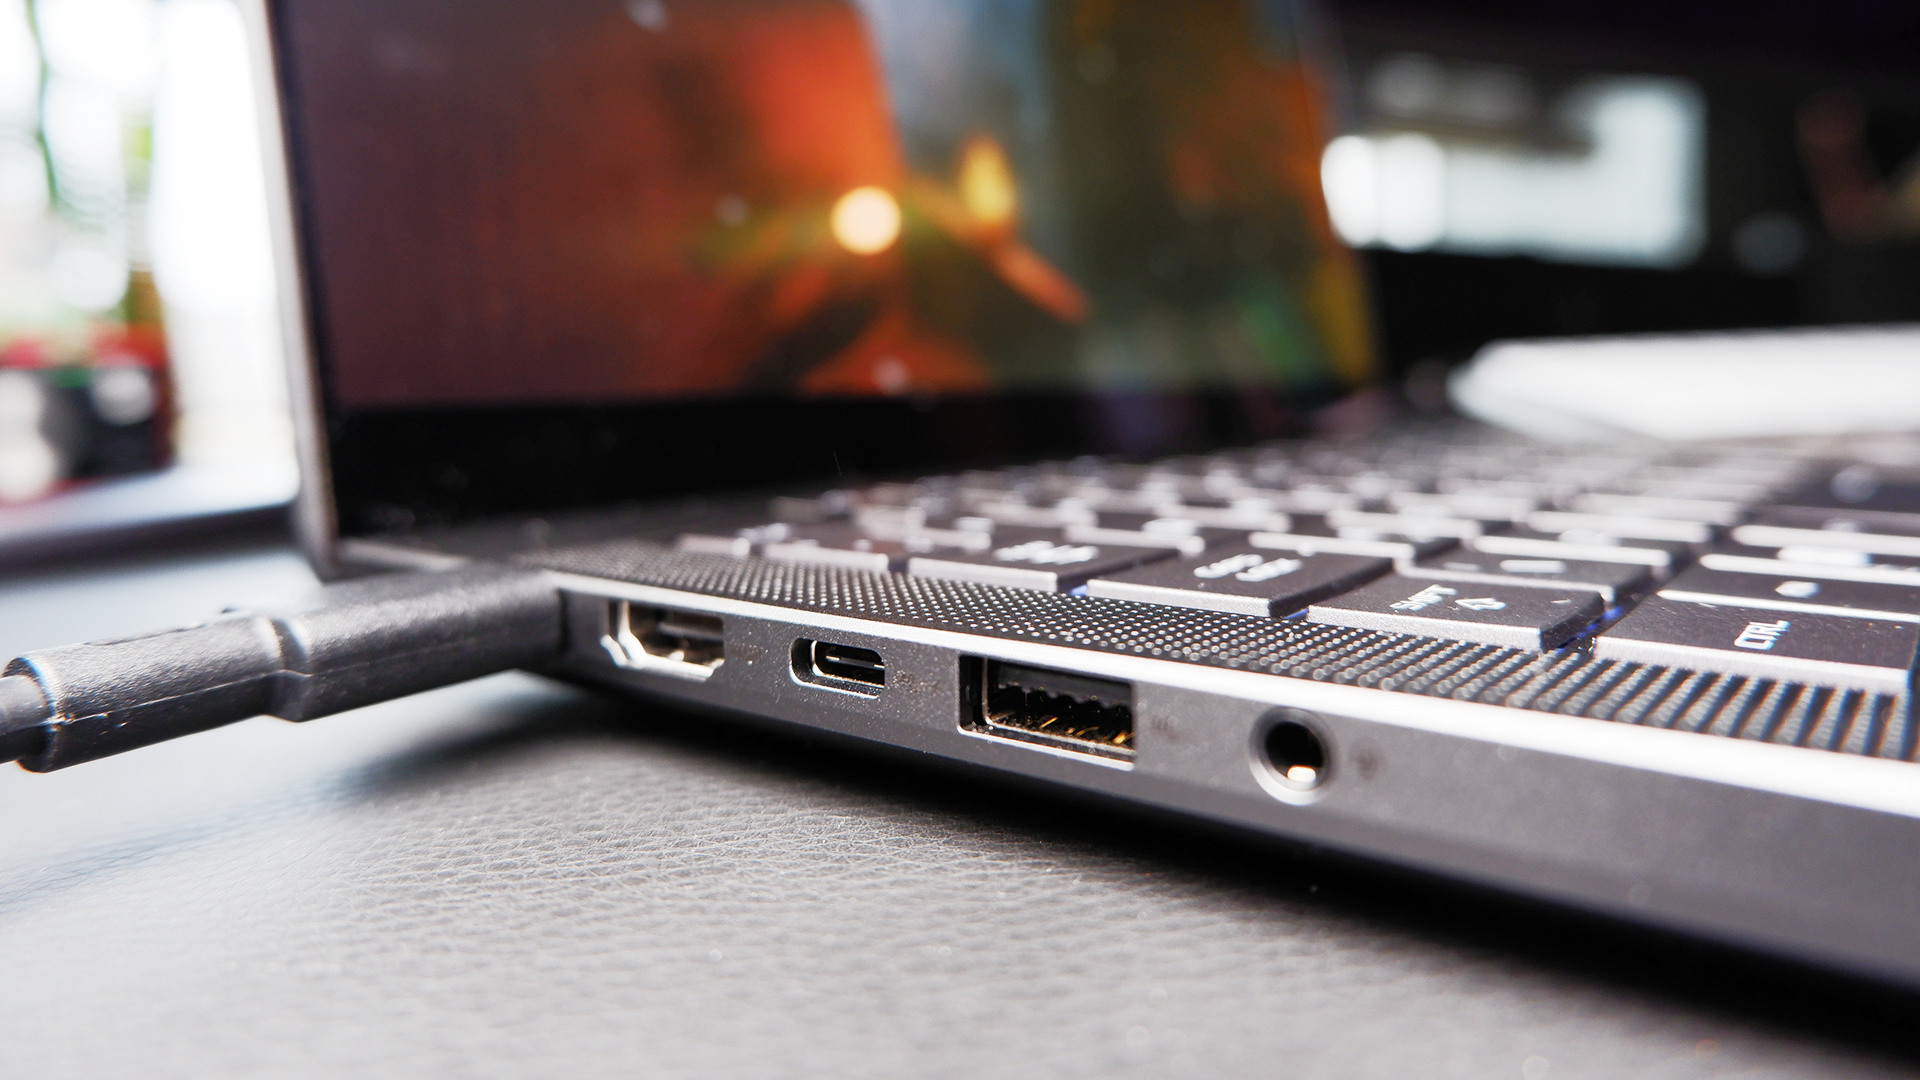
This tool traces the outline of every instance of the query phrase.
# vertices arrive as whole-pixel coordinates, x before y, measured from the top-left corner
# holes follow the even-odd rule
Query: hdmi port
[[[610,601],[607,633],[602,638],[601,644],[619,666],[639,670],[649,670],[703,681],[724,664],[723,623],[719,616],[643,605],[621,600]]]
[[[886,685],[886,664],[881,654],[871,649],[808,639],[798,639],[794,644],[792,660],[795,677],[801,681],[869,696],[877,695]]]
[[[1128,683],[1002,661],[967,658],[963,672],[969,698],[965,728],[993,736],[1117,760],[1130,760],[1133,756],[1134,722],[1131,687]]]

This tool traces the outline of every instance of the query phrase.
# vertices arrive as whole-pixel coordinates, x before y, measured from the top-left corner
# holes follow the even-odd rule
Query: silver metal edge
[[[792,636],[834,635],[901,655],[903,676],[920,664],[916,692],[847,710],[844,695],[792,694],[749,678],[693,685],[589,663],[573,673],[622,691],[680,699],[841,734],[1353,853],[1618,917],[1911,985],[1920,985],[1920,941],[1909,917],[1920,873],[1886,852],[1909,850],[1920,836],[1920,796],[1907,763],[1124,655],[934,630],[557,573],[554,580],[582,599],[631,593],[645,602],[721,615],[743,648],[743,676],[754,672],[754,657],[784,656]],[[1000,658],[1130,681],[1148,732],[1171,731],[1169,739],[1142,741],[1134,770],[1103,768],[1085,754],[1050,754],[1005,738],[966,737],[962,692],[942,683],[955,655]],[[1309,807],[1275,797],[1247,767],[1259,748],[1238,725],[1263,723],[1276,706],[1301,710],[1327,723],[1345,782]]]
[[[825,629],[936,646],[994,658],[1367,719],[1389,725],[1911,818],[1920,820],[1920,773],[1912,763],[1577,717],[1141,657],[886,623],[548,570],[559,588],[715,614],[805,623]]]
[[[308,308],[292,184],[292,171],[282,110],[281,73],[276,60],[270,0],[241,0],[239,7],[246,26],[260,129],[282,340],[299,473],[293,516],[296,540],[321,579],[336,577],[342,573],[330,469],[327,456],[311,314]]]

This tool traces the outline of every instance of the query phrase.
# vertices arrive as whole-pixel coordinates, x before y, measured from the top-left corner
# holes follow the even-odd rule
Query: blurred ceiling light
[[[963,202],[974,219],[981,224],[998,227],[1011,224],[1017,210],[1017,193],[1010,165],[1002,148],[991,138],[979,136],[968,141],[963,154],[959,178],[959,192]]]
[[[1572,262],[1657,266],[1679,265],[1693,258],[1703,241],[1704,108],[1698,90],[1682,80],[1644,77],[1607,77],[1588,81],[1570,91],[1561,104],[1560,119],[1585,149],[1559,150],[1450,134],[1444,130],[1387,132],[1344,136],[1330,143],[1322,158],[1322,179],[1333,224],[1348,243],[1485,255],[1527,255]],[[1492,91],[1489,84],[1476,91],[1483,120],[1506,114],[1519,120],[1531,107],[1520,88]],[[1419,96],[1402,85],[1393,100],[1403,116]],[[1412,87],[1417,81],[1402,70],[1395,78]],[[1455,95],[1455,112],[1473,95]],[[1484,68],[1472,78],[1493,78]]]
[[[879,187],[865,186],[850,191],[837,200],[831,211],[830,225],[833,236],[846,249],[856,254],[869,255],[881,252],[892,246],[900,234],[902,222],[900,207],[892,195]]]

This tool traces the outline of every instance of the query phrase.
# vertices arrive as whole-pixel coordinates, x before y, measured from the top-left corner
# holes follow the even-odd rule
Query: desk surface
[[[0,770],[0,1059],[8,1076],[858,1076],[1546,1077],[1868,1077],[1920,1073],[1920,998],[1306,851],[1195,831],[899,760],[505,675],[301,726],[263,719],[47,776]],[[0,582],[0,654],[150,628],[294,594],[312,579],[285,550],[253,548]]]

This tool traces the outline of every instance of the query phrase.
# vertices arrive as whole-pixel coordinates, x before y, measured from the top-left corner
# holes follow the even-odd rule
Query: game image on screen
[[[329,291],[317,299],[331,390],[349,408],[709,398],[731,395],[946,395],[1069,390],[1185,390],[1243,386],[1324,392],[1361,381],[1369,358],[1359,274],[1330,231],[1318,189],[1324,96],[1292,4],[1209,0],[1174,5],[1140,0],[607,0],[449,6],[407,1],[380,5],[294,4],[288,24],[307,61],[291,80],[312,118],[308,248]]]

